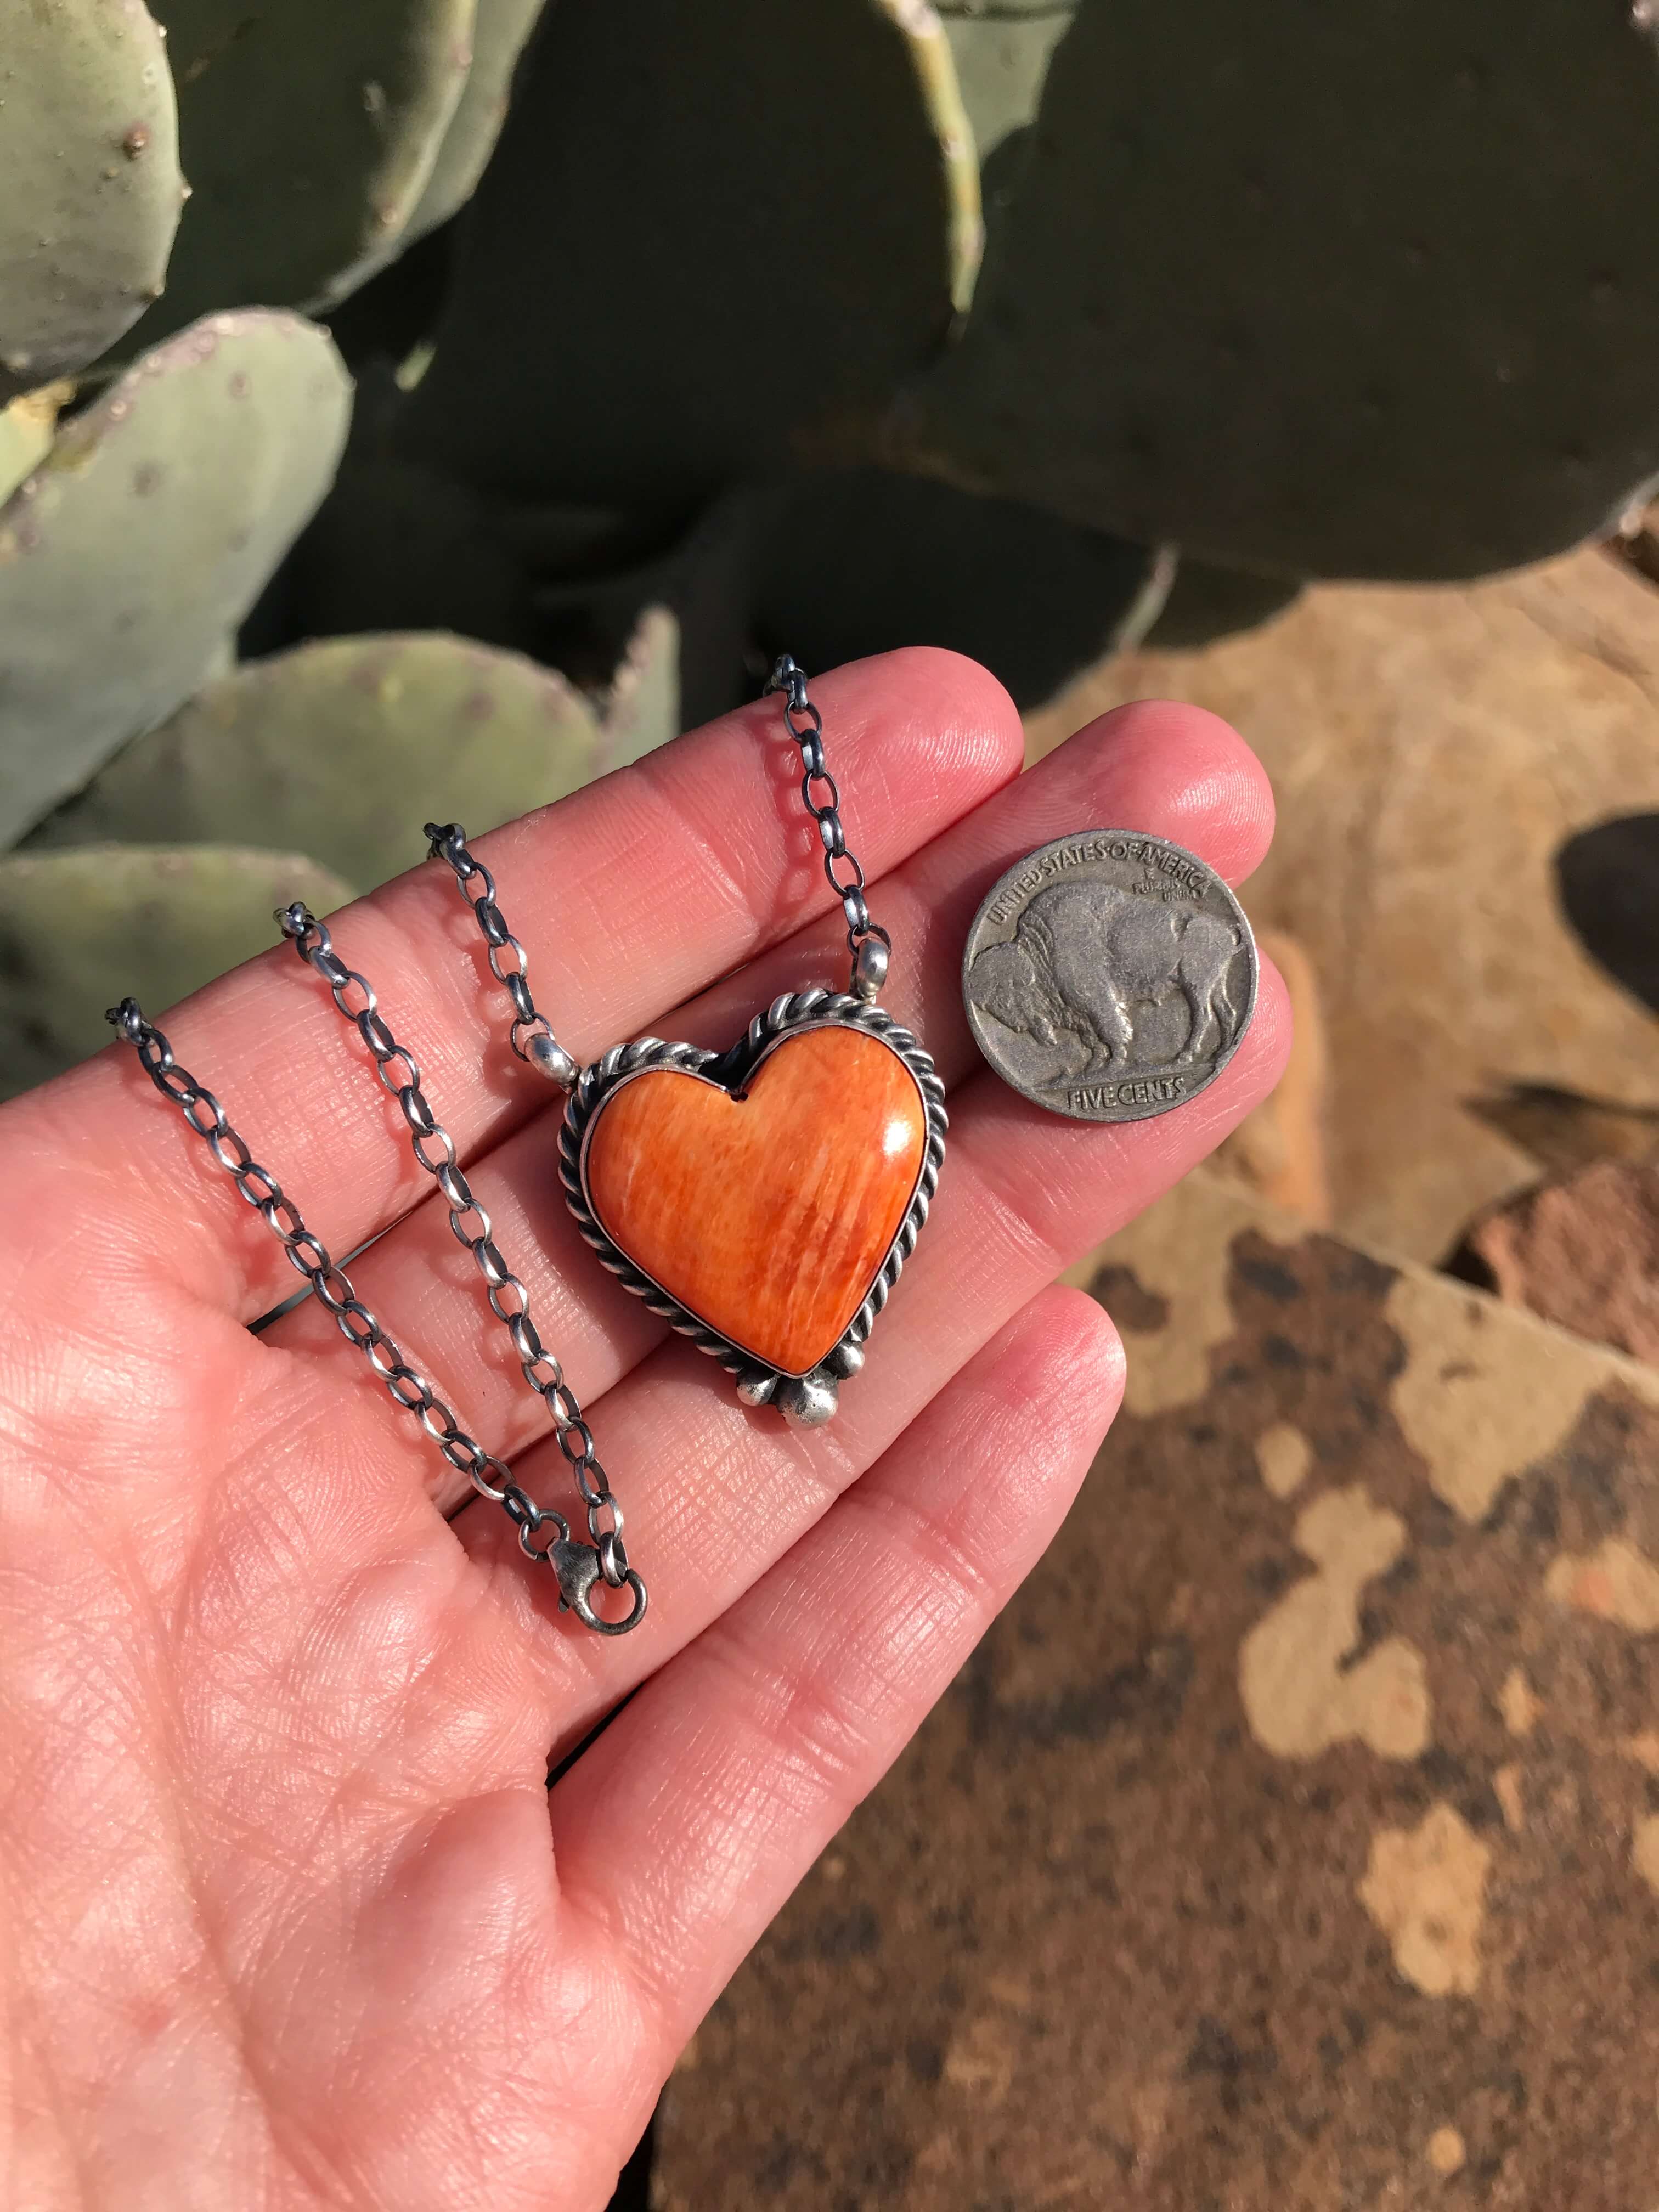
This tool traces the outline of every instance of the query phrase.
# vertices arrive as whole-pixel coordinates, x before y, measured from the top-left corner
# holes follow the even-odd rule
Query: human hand
[[[525,1562],[509,1522],[453,1474],[313,1301],[249,1335],[295,1284],[280,1247],[122,1046],[0,1111],[9,1188],[0,1343],[3,1521],[0,1595],[0,1888],[6,1996],[5,2197],[21,2208],[600,2209],[696,2022],[828,1839],[890,1765],[1058,1526],[1118,1402],[1121,1358],[1106,1316],[1052,1278],[1200,1159],[1272,1086],[1289,1038],[1282,988],[1266,971],[1255,1024],[1222,1078],[1180,1112],[1121,1127],[1059,1121],[1012,1094],[976,1060],[958,998],[959,951],[979,897],[1014,857],[1071,830],[1119,823],[1173,836],[1237,881],[1263,856],[1272,823],[1267,781],[1238,738],[1199,709],[1137,704],[1105,717],[1019,781],[1020,726],[1000,689],[970,663],[920,651],[854,665],[815,684],[849,823],[896,951],[884,1004],[928,1047],[950,1091],[951,1141],[933,1214],[832,1426],[804,1435],[736,1404],[722,1376],[598,1267],[563,1206],[552,1093],[507,1053],[479,940],[445,870],[420,867],[331,922],[340,955],[371,978],[592,1423],[653,1600],[637,1632],[605,1640],[559,1618],[553,1576]],[[559,1036],[582,1057],[644,1030],[723,1046],[778,992],[842,979],[846,954],[774,704],[742,711],[478,843]],[[351,1267],[358,1292],[534,1498],[569,1511],[568,1469],[360,1042],[288,948],[276,948],[166,1018],[172,1043],[336,1254],[390,1230]],[[545,1777],[629,1700],[549,1791]]]

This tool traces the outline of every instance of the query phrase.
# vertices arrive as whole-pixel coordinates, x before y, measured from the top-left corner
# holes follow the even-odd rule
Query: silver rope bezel
[[[802,1385],[817,1382],[833,1411],[835,1384],[861,1365],[862,1348],[915,1247],[936,1190],[948,1126],[943,1085],[930,1056],[915,1036],[881,1009],[848,994],[816,988],[781,996],[751,1022],[744,1037],[723,1054],[649,1036],[617,1046],[583,1070],[569,1096],[560,1130],[560,1174],[569,1208],[581,1234],[609,1272],[671,1327],[738,1378],[748,1402],[765,1402],[778,1386],[793,1386],[797,1400]],[[737,1093],[781,1042],[807,1029],[846,1027],[880,1040],[902,1060],[922,1095],[927,1139],[916,1188],[866,1297],[833,1350],[806,1378],[785,1375],[712,1328],[639,1267],[615,1243],[597,1218],[586,1184],[586,1137],[599,1109],[622,1083],[649,1069],[671,1068],[697,1075]]]

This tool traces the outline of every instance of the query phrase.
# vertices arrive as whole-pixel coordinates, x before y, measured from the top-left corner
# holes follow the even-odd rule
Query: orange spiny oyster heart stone
[[[584,1174],[590,1206],[605,1232],[634,1264],[712,1329],[782,1375],[805,1376],[833,1350],[875,1282],[917,1188],[927,1138],[925,1104],[916,1080],[900,1057],[880,1040],[848,1027],[826,1026],[784,1037],[770,1050],[738,1097],[709,1079],[673,1068],[650,1069],[621,1084],[598,1108],[588,1133]]]

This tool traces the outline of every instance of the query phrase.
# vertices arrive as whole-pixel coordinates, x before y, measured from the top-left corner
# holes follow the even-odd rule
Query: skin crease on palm
[[[932,1049],[950,1090],[951,1141],[934,1212],[830,1428],[804,1436],[736,1403],[727,1381],[598,1269],[564,1212],[556,1166],[556,1096],[510,1057],[476,932],[446,870],[428,864],[332,920],[337,949],[374,982],[589,1414],[653,1601],[638,1633],[605,1641],[558,1617],[551,1576],[526,1565],[501,1515],[474,1501],[313,1305],[252,1338],[245,1327],[294,1287],[277,1243],[122,1046],[0,1111],[8,1188],[0,1333],[0,1847],[3,2202],[15,2207],[600,2212],[676,2057],[758,1936],[854,1805],[878,1782],[1059,1527],[1120,1400],[1122,1358],[1105,1314],[1052,1279],[1201,1158],[1273,1085],[1289,1041],[1284,994],[1269,971],[1253,1028],[1223,1078],[1180,1112],[1116,1128],[1044,1116],[976,1061],[957,997],[959,947],[977,901],[1005,865],[1066,831],[1121,823],[1174,837],[1239,881],[1267,849],[1272,798],[1243,742],[1200,710],[1148,703],[1118,709],[1022,777],[1019,721],[999,685],[970,662],[921,649],[838,670],[814,683],[852,842],[896,948],[884,1005]],[[478,843],[559,1037],[582,1058],[644,1031],[723,1044],[779,990],[843,981],[846,954],[774,701],[742,711]],[[533,1496],[570,1510],[568,1474],[360,1042],[291,951],[278,946],[167,1016],[173,1046],[337,1254],[398,1223],[352,1269],[360,1294]],[[549,1791],[546,1773],[636,1687],[639,1694]]]

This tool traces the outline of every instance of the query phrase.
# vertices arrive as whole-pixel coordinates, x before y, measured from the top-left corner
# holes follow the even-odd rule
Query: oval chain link
[[[866,876],[861,864],[847,846],[837,783],[828,769],[822,738],[822,714],[808,696],[805,675],[790,654],[777,658],[765,689],[767,695],[783,692],[785,726],[799,748],[803,772],[800,787],[804,804],[816,823],[823,850],[823,870],[829,884],[841,902],[847,922],[848,947],[855,955],[861,942],[873,937],[890,950],[889,933],[872,921],[865,896]]]
[[[507,994],[514,1011],[509,1041],[516,1055],[532,1065],[545,1064],[534,1046],[538,1038],[557,1049],[550,1024],[537,1008],[528,984],[528,957],[520,941],[507,927],[497,901],[495,880],[487,866],[469,851],[460,825],[428,823],[423,826],[431,856],[443,858],[453,872],[484,939],[491,972]]]

